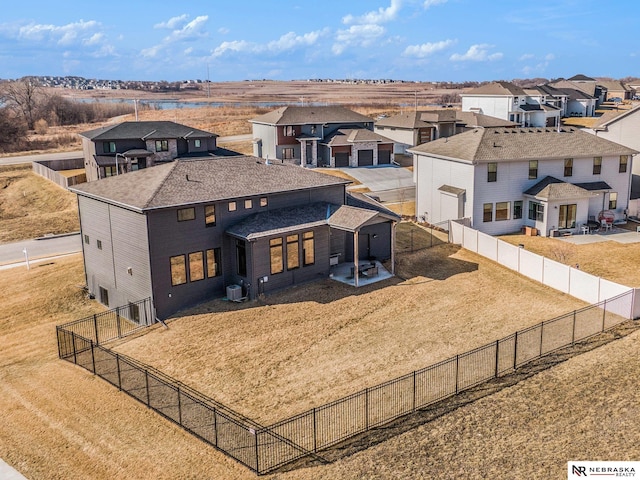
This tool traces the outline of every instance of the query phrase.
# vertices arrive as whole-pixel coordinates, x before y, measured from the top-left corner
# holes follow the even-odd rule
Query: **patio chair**
[[[605,220],[601,220],[601,230],[602,228],[605,232],[608,231],[612,230],[612,224],[608,222]]]

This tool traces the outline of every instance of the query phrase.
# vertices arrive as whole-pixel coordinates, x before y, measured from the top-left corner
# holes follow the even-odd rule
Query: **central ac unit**
[[[227,288],[227,298],[233,302],[237,302],[241,300],[242,298],[242,287],[239,285],[229,285]]]

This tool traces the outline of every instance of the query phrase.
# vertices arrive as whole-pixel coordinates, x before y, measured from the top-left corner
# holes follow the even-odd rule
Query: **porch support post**
[[[391,274],[395,276],[395,262],[396,240],[396,232],[397,222],[393,221],[395,222],[392,222],[391,231]]]
[[[353,247],[354,251],[354,275],[355,287],[359,287],[359,254],[358,250],[359,238],[359,229],[354,232],[354,243]]]
[[[307,162],[306,155],[306,150],[307,142],[304,140],[299,140],[300,145],[301,149],[301,165],[302,167],[306,167]]]
[[[317,145],[318,141],[314,139],[311,144],[312,144],[312,163],[314,167],[318,167],[318,149]]]

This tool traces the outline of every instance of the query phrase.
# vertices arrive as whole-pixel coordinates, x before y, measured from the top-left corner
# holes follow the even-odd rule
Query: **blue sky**
[[[557,0],[553,2],[494,0],[348,0],[336,1],[264,0],[163,2],[110,0],[106,2],[31,0],[4,4],[0,20],[0,78],[16,78],[27,75],[75,75],[90,78],[134,80],[175,80],[207,78],[207,70],[212,81],[263,79],[285,80],[313,78],[386,78],[425,81],[503,80],[537,77],[569,77],[577,73],[611,77],[640,76],[640,44],[636,39],[640,8],[629,0]]]

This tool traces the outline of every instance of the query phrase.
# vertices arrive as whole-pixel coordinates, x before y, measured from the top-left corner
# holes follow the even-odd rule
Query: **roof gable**
[[[345,184],[349,181],[289,164],[269,164],[255,157],[246,156],[214,157],[188,159],[179,159],[172,163],[158,166],[79,185],[72,189],[75,193],[131,208],[138,211],[175,206],[224,200]]]
[[[216,134],[184,125],[169,121],[143,121],[139,122],[123,122],[116,125],[103,127],[96,129],[80,133],[80,135],[94,141],[136,139],[134,140],[149,139],[188,138],[188,137],[199,138],[218,137]]]
[[[262,115],[250,120],[250,122],[272,125],[300,125],[309,124],[340,123],[352,123],[373,122],[372,118],[366,116],[340,106],[285,106]]]
[[[510,82],[501,81],[497,82],[494,82],[471,89],[461,95],[482,95],[505,96],[526,96],[526,92],[520,87]]]
[[[461,134],[427,143],[409,149],[410,153],[425,154],[474,162],[486,162],[515,160],[626,155],[638,153],[634,150],[624,146],[587,133],[575,128],[540,128],[530,127],[528,128],[477,128]]]

